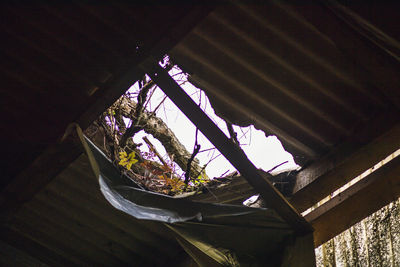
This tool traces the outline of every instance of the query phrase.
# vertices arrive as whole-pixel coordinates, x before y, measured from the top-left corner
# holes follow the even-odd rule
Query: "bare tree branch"
[[[172,156],[173,160],[183,171],[187,171],[187,167],[188,161],[192,154],[180,142],[173,132],[164,122],[164,121],[157,117],[151,112],[143,111],[142,115],[141,124],[136,127],[143,129],[146,133],[150,134],[155,138],[161,142],[168,154]],[[132,111],[136,109],[136,103],[132,100],[128,98],[123,98],[122,101],[121,108],[120,106],[121,113],[124,117],[131,118]],[[201,165],[200,167],[199,162],[195,157],[191,165],[191,173],[192,177],[197,177],[201,172]]]
[[[137,97],[137,102],[133,117],[131,115],[130,117],[132,120],[132,124],[124,133],[122,137],[120,142],[121,146],[125,146],[127,139],[132,137],[138,132],[142,129],[141,128],[140,126],[142,117],[141,116],[145,109],[145,104],[147,99],[147,95],[151,88],[153,88],[156,84],[151,80],[145,84],[141,86],[140,91]],[[173,68],[173,64],[168,64],[165,68],[167,72]],[[145,76],[139,83],[144,83],[146,80]]]
[[[186,171],[185,176],[185,181],[184,181],[187,186],[188,183],[190,178],[190,174],[192,167],[192,163],[195,157],[199,152],[201,147],[199,143],[198,145],[198,128],[196,128],[195,140],[195,144],[194,147],[193,152],[187,163]]]
[[[275,166],[269,170],[268,169],[267,173],[271,173],[272,171],[285,164],[289,162],[287,161],[285,161]]]
[[[143,137],[143,139],[149,147],[150,151],[151,151],[157,156],[164,166],[168,167],[168,165],[159,153],[154,146],[147,137]]]

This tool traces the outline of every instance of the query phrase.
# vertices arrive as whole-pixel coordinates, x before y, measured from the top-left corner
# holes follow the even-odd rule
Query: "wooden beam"
[[[169,75],[164,69],[159,66],[157,60],[150,60],[141,65],[143,69],[151,78],[165,93],[198,128],[246,179],[251,186],[258,192],[259,192],[269,207],[273,208],[293,229],[299,232],[309,232],[313,230],[304,219],[272,184],[268,180],[264,179],[257,169],[247,157],[241,148],[233,143],[212,121],[199,107]]]
[[[397,200],[400,196],[400,157],[396,157],[349,188],[308,214],[305,218],[312,224],[315,230],[314,236],[315,248],[339,234],[353,225],[386,205],[393,201]]]
[[[348,153],[348,146],[338,152],[329,155],[323,159],[311,165],[298,173],[291,203],[301,212],[312,206],[335,190],[339,188],[395,151],[400,147],[400,124],[397,124],[391,129],[368,144],[362,147],[353,153]]]

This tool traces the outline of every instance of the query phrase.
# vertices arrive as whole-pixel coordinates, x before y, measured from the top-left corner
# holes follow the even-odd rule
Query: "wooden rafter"
[[[314,241],[316,247],[322,244],[350,227],[361,220],[393,201],[400,197],[400,156],[392,160],[377,170],[366,177],[311,212],[305,217],[313,226],[315,230],[314,235]]]
[[[293,196],[291,200],[292,204],[301,212],[312,206],[335,190],[339,188],[395,151],[400,147],[400,125],[397,125],[371,142],[352,153],[344,153],[343,149],[338,152],[327,157],[315,163],[298,173]]]

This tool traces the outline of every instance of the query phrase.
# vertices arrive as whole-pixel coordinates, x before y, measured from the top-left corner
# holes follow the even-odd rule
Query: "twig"
[[[157,88],[155,88],[150,94],[150,95],[147,99],[145,104],[144,105],[144,109],[146,109],[146,108],[150,102],[151,99],[155,92]],[[151,109],[151,106],[150,107]]]
[[[152,112],[152,114],[154,114],[155,115],[157,111],[160,107],[165,101],[167,98],[167,96],[165,96],[162,100],[156,107]]]
[[[185,179],[184,181],[187,186],[190,178],[191,165],[193,160],[200,150],[201,146],[202,145],[198,144],[198,128],[196,128],[195,141],[194,149],[192,154],[187,163],[187,166],[185,174]]]
[[[204,165],[200,171],[200,174],[203,173],[203,172],[210,162],[211,162],[220,156],[222,155],[220,154],[218,154],[218,155],[212,158]]]
[[[207,152],[208,151],[214,150],[217,148],[213,147],[211,148],[210,148],[199,151],[199,153]]]
[[[125,132],[121,138],[121,146],[125,146],[126,142],[127,142],[128,138],[132,137],[144,127],[140,125],[140,118],[142,113],[145,108],[145,104],[149,90],[155,86],[156,84],[151,79],[150,81],[143,85],[140,89],[140,91],[137,97],[137,103],[136,108],[134,113],[135,123],[132,123],[131,127],[128,128]],[[174,65],[170,64],[165,67],[166,71],[170,71]],[[144,76],[143,81],[145,81],[145,77]]]
[[[208,161],[206,165],[210,164],[209,163],[217,158],[222,155],[221,153],[216,156],[212,158]]]
[[[140,114],[143,110],[145,107],[145,105],[144,105],[147,99],[147,95],[151,88],[155,86],[155,83],[152,81],[150,81],[147,83],[141,88],[137,98],[137,104],[135,112],[135,117],[138,118]]]
[[[229,168],[228,170],[224,172],[224,173],[220,175],[220,177],[224,177],[225,174],[229,172]]]
[[[142,139],[145,141],[151,151],[156,154],[156,155],[162,163],[164,166],[169,168],[168,164],[165,161],[153,145],[150,141],[145,135]]]
[[[156,84],[152,81],[150,81],[147,83],[141,88],[139,93],[137,97],[137,103],[136,108],[134,114],[135,121],[125,132],[121,138],[121,146],[125,146],[126,143],[128,139],[129,138],[133,136],[143,128],[139,126],[140,122],[140,117],[144,109],[144,104],[146,100],[147,96],[147,94],[152,87]]]
[[[247,134],[251,129],[251,127],[247,127],[249,128],[245,131],[247,132],[244,132],[242,127],[239,128],[242,134],[238,139],[238,140],[242,140],[242,139],[244,136],[247,140],[246,134],[247,136]],[[248,145],[250,145],[251,141],[251,135],[250,137],[250,141]]]
[[[268,173],[272,172],[272,171],[281,166],[287,163],[288,163],[288,161],[284,161],[286,162],[283,162],[275,166],[266,172]]]

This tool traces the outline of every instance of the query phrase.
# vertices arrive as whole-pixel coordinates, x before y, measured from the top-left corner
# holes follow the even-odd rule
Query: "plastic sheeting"
[[[227,205],[195,202],[180,198],[175,198],[143,190],[132,180],[119,172],[101,151],[91,142],[83,136],[78,126],[77,131],[88,156],[94,174],[98,177],[101,191],[110,204],[116,208],[138,219],[158,221],[161,227],[167,227],[174,235],[177,241],[198,266],[280,266],[285,259],[289,247],[293,247],[293,243],[296,239],[294,232],[285,222],[270,209],[251,208],[244,206]],[[313,257],[313,245],[312,238],[307,247]],[[311,266],[309,265],[297,265],[301,266]]]
[[[138,219],[152,220],[169,223],[184,222],[190,220],[201,221],[208,219],[222,217],[244,215],[263,211],[268,214],[277,222],[284,222],[267,209],[256,209],[243,206],[227,205],[195,202],[179,198],[175,198],[141,189],[130,179],[124,175],[120,175],[114,166],[107,158],[90,140],[86,139],[92,154],[99,167],[99,173],[98,177],[101,191],[108,202],[116,208]]]

